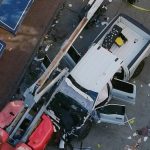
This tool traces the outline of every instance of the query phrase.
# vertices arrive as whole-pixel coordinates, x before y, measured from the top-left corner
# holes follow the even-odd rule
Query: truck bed
[[[136,60],[137,57],[138,59],[140,54],[141,55],[146,49],[150,43],[150,36],[149,31],[148,31],[142,26],[134,20],[124,15],[120,15],[114,19],[98,36],[94,42],[98,42],[102,47],[102,44],[105,38],[111,31],[114,26],[115,25],[116,25],[122,28],[122,29],[121,33],[124,35],[127,40],[123,45],[119,47],[117,44],[113,44],[109,50],[119,58],[123,60],[125,65],[126,65],[129,69],[132,65]],[[134,62],[133,61],[134,59]]]

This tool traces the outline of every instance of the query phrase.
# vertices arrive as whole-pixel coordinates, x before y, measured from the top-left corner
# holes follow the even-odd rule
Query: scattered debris
[[[103,25],[107,26],[108,24],[108,22],[104,21],[100,23],[102,24],[100,25],[105,26]]]
[[[142,141],[142,139],[140,137],[138,140],[139,145]]]
[[[146,136],[150,136],[150,128],[147,127],[149,126],[145,127],[144,127],[138,130],[137,131],[138,135]]]
[[[46,52],[49,50],[50,46],[51,45],[47,45],[45,49],[45,53]]]
[[[132,126],[135,122],[135,118],[133,118],[129,120],[129,122]]]
[[[105,21],[109,21],[110,18],[109,17],[105,17],[104,19]]]
[[[13,48],[10,48],[7,50],[12,51]]]
[[[135,84],[136,82],[134,79],[133,83]]]
[[[133,133],[133,137],[136,137],[138,135],[135,131],[135,133]]]
[[[50,27],[55,27],[56,24],[52,24],[52,26]]]
[[[57,19],[55,22],[56,24],[60,22],[58,21]]]
[[[150,136],[148,133],[150,133],[150,129],[147,128],[149,127],[145,127],[139,130],[138,129],[136,134],[136,131],[134,134],[133,132],[133,139],[138,136],[139,134],[140,138],[137,139],[137,137],[136,140],[137,142],[135,144],[131,145],[126,145],[124,148],[124,150],[138,150],[141,143],[142,143],[142,139],[145,143],[148,139],[148,136]],[[132,138],[130,135],[128,138],[130,141]],[[145,137],[143,139],[141,136],[141,135]]]
[[[83,39],[83,36],[81,35],[78,37],[81,39]]]
[[[48,35],[47,34],[43,37],[46,39],[48,39]]]
[[[124,150],[138,150],[139,147],[141,142],[142,142],[142,139],[140,137],[135,144],[131,145],[126,145],[124,148]]]
[[[72,7],[72,4],[68,4],[69,7]]]
[[[131,125],[135,123],[135,118],[128,119],[127,115],[125,115],[127,121],[124,123],[128,123],[129,126],[132,131],[132,126]]]
[[[101,148],[101,144],[97,144],[97,148],[100,149]]]
[[[125,150],[132,150],[131,147],[132,146],[126,145],[124,149]]]
[[[107,10],[107,9],[106,5],[103,5],[102,8],[103,9]]]
[[[145,137],[144,138],[144,142],[146,142],[148,138],[147,136]]]
[[[133,138],[131,137],[130,135],[128,138],[129,140]]]

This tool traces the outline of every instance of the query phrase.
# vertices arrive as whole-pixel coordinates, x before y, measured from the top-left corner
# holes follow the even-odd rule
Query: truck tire
[[[86,138],[90,131],[92,126],[92,121],[88,120],[87,120],[82,128],[80,129],[79,130],[77,134],[78,134],[78,138],[76,139],[80,140],[84,140],[82,139]]]
[[[145,63],[144,59],[142,62],[141,60],[141,62],[136,69],[133,74],[131,78],[132,79],[136,78],[142,71],[144,67]]]

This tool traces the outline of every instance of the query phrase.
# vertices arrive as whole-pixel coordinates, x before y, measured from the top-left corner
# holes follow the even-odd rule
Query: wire
[[[148,9],[135,5],[128,2],[129,4],[130,5],[135,8],[142,11],[149,12],[150,12],[150,9]]]

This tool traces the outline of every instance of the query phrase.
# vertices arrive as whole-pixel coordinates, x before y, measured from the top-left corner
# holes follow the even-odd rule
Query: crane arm
[[[40,90],[46,81],[49,77],[50,75],[59,64],[60,61],[63,57],[68,51],[69,49],[77,38],[87,24],[88,22],[92,17],[100,6],[104,0],[95,0],[95,1],[87,13],[85,17],[83,17],[83,18],[79,24],[69,38],[63,45],[58,53],[49,66],[38,80],[30,87],[25,91],[24,95],[26,98],[26,95],[31,94],[33,95],[33,97],[37,94],[38,94]],[[36,98],[36,103],[38,100],[38,98]]]

